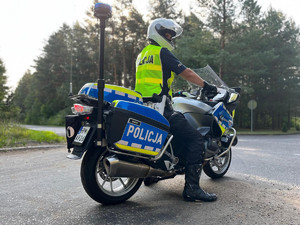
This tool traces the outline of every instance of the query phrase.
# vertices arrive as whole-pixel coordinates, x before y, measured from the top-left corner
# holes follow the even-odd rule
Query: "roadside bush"
[[[50,117],[46,122],[45,124],[49,125],[58,126],[64,126],[65,124],[65,116],[69,114],[73,114],[71,112],[71,107],[69,107],[67,108],[63,110],[62,110],[54,116]]]
[[[300,131],[300,118],[299,117],[295,117],[291,120],[293,120],[293,126],[295,127],[296,131]]]
[[[298,123],[297,122],[295,129],[296,127],[296,131],[300,131],[300,124]]]
[[[285,121],[282,126],[282,130],[281,128],[282,132],[287,132],[289,129],[288,125]]]

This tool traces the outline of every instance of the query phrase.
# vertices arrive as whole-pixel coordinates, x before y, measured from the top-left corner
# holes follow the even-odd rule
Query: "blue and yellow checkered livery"
[[[115,100],[123,100],[136,103],[143,104],[142,96],[138,93],[134,91],[124,87],[113,85],[105,84],[104,93],[104,101],[111,103]],[[91,98],[94,99],[98,99],[98,92],[97,83],[86,83],[80,90],[78,94],[79,95],[86,95]]]
[[[213,111],[213,115],[221,130],[222,134],[223,135],[227,129],[231,128],[233,125],[233,118],[226,108],[224,104],[224,103],[221,102],[214,106]]]
[[[108,143],[121,150],[136,154],[136,153],[151,156],[157,156],[162,149],[165,143],[169,130],[169,123],[166,118],[161,115],[158,111],[143,105],[126,101],[119,100],[113,102],[113,108],[111,116],[108,120],[107,130]]]

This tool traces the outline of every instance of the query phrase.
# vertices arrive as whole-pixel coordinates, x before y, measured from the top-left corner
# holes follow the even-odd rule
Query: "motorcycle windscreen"
[[[160,114],[155,110],[146,106],[126,101],[116,101],[110,115],[106,120],[107,122],[107,137],[108,143],[114,145],[118,149],[133,153],[143,154],[150,156],[156,156],[161,150],[165,142],[169,129],[169,122]]]
[[[222,132],[223,135],[225,131],[233,126],[233,119],[231,115],[226,108],[225,109],[224,103],[220,102],[213,108],[213,113],[212,113]]]

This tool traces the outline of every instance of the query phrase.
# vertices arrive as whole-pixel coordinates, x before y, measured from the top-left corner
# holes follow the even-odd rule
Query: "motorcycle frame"
[[[164,147],[159,153],[158,155],[152,158],[152,157],[135,154],[127,153],[119,151],[114,150],[107,147],[107,142],[104,136],[104,121],[103,114],[104,110],[103,106],[104,100],[104,90],[105,86],[104,73],[104,57],[105,23],[107,18],[111,17],[111,9],[109,9],[103,3],[97,3],[101,5],[100,6],[98,12],[95,8],[95,15],[100,21],[100,33],[99,44],[100,48],[99,55],[99,78],[97,82],[98,88],[98,99],[97,103],[98,109],[97,117],[96,136],[96,146],[102,148],[106,146],[109,151],[117,154],[121,154],[141,158],[147,159],[151,161],[156,161],[160,159],[165,154],[168,147],[170,146],[171,150],[171,154],[169,154],[170,158],[174,163],[176,157],[174,156],[172,147],[171,142],[173,138],[173,135],[170,136],[167,142]],[[219,155],[204,159],[206,161],[219,158],[230,151],[232,145],[236,137],[236,132],[234,128],[229,128],[225,133],[232,129],[234,134],[228,148]]]

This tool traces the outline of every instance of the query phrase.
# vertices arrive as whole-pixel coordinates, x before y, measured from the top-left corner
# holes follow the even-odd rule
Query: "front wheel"
[[[103,160],[108,155],[108,151],[106,150],[94,148],[87,151],[83,159],[81,166],[81,178],[82,184],[85,190],[90,197],[96,201],[103,204],[117,204],[125,201],[135,194],[141,185],[143,180],[142,178],[138,178],[110,177],[108,176],[104,167]]]
[[[221,157],[220,158],[212,159],[206,163],[203,167],[203,170],[207,176],[212,177],[210,178],[215,179],[220,178],[224,176],[228,170],[230,166],[232,154],[231,149],[228,152]]]

